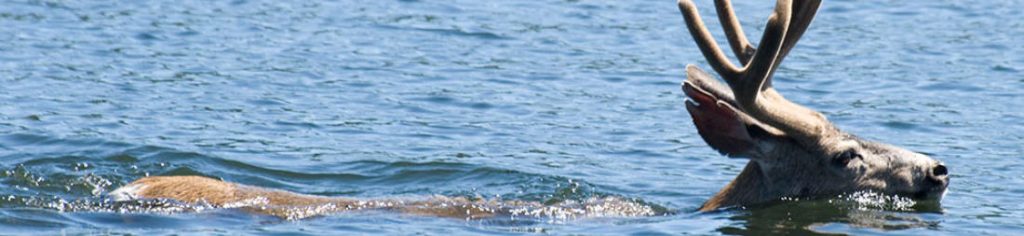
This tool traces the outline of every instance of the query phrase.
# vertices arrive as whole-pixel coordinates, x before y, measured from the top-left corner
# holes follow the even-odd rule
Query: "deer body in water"
[[[415,215],[447,217],[465,219],[478,219],[496,216],[547,218],[549,220],[562,220],[583,217],[616,216],[621,217],[658,215],[660,211],[650,206],[628,199],[617,197],[596,197],[581,201],[567,201],[559,204],[545,205],[538,202],[521,201],[473,200],[462,197],[451,197],[435,196],[427,198],[387,198],[367,199],[317,196],[232,183],[199,176],[154,176],[142,178],[108,193],[115,201],[124,201],[142,199],[165,199],[193,205],[206,205],[218,208],[237,208],[256,213],[271,215],[286,219],[299,219],[339,212],[362,210],[378,210],[398,212]]]
[[[729,156],[750,158],[749,162],[739,175],[699,209],[705,211],[726,207],[759,204],[788,197],[832,196],[860,191],[870,191],[919,198],[940,198],[948,184],[946,167],[929,157],[893,146],[864,140],[840,131],[818,112],[791,102],[781,96],[772,86],[771,78],[775,70],[809,25],[819,5],[820,0],[779,0],[757,48],[750,45],[744,35],[728,0],[716,0],[716,7],[730,44],[743,66],[738,68],[727,59],[703,24],[695,6],[690,0],[679,0],[679,6],[689,30],[711,67],[726,81],[727,85],[720,84],[710,75],[693,65],[686,66],[687,79],[683,84],[684,93],[689,97],[686,106],[700,135],[713,148]],[[289,218],[299,218],[331,212],[358,209],[390,209],[413,214],[454,217],[476,218],[496,215],[549,211],[541,215],[584,216],[590,215],[641,216],[657,214],[648,206],[614,197],[598,199],[571,206],[547,206],[534,202],[510,201],[473,201],[463,198],[436,197],[418,200],[402,200],[390,199],[368,200],[315,196],[243,185],[197,176],[144,177],[110,193],[117,200],[138,199],[169,199],[187,203],[203,203],[221,207],[240,206],[257,212]]]
[[[808,27],[820,4],[821,0],[779,0],[769,19],[759,44],[756,48],[748,42],[728,0],[715,0],[716,9],[729,43],[742,65],[737,67],[726,57],[704,25],[692,0],[679,0],[679,6],[689,31],[700,50],[710,65],[725,81],[725,86],[693,64],[686,67],[687,79],[681,87],[689,99],[686,106],[700,135],[711,147],[728,156],[750,158],[748,164],[734,180],[703,204],[700,210],[707,211],[724,207],[759,204],[790,197],[836,196],[840,194],[867,191],[923,199],[937,199],[943,195],[948,184],[947,170],[944,165],[924,155],[893,146],[865,140],[839,130],[820,113],[787,100],[774,89],[771,80],[774,72]]]

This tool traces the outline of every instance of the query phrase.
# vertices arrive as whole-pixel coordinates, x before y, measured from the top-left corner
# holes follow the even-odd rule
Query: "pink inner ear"
[[[712,95],[695,87],[687,81],[683,89],[685,94],[693,100],[686,101],[686,107],[689,112],[698,131],[706,143],[723,154],[731,156],[742,156],[747,154],[753,147],[754,141],[747,131],[745,126],[737,114],[737,111],[725,102],[718,99]]]

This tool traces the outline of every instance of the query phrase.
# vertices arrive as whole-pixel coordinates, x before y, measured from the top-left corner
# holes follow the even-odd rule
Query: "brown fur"
[[[352,199],[331,198],[293,193],[225,182],[205,177],[195,176],[156,176],[147,177],[134,181],[131,185],[139,184],[146,186],[139,191],[139,197],[146,198],[158,198],[173,199],[187,203],[197,203],[204,202],[212,205],[219,206],[259,197],[266,198],[268,205],[283,206],[312,205],[334,203],[332,204],[348,205],[352,203]]]
[[[711,211],[722,207],[740,205],[753,202],[763,202],[764,194],[760,194],[760,191],[752,191],[750,190],[760,189],[765,185],[761,182],[764,177],[760,170],[760,167],[754,162],[749,162],[738,176],[711,198],[706,201],[699,209],[701,211]]]
[[[445,217],[465,219],[476,219],[502,215],[544,216],[553,217],[602,216],[640,216],[657,214],[652,208],[616,197],[607,197],[585,202],[565,205],[546,206],[537,202],[486,200],[472,200],[462,197],[450,197],[436,196],[423,199],[363,199],[316,196],[263,188],[227,182],[201,176],[158,176],[139,179],[116,190],[133,194],[132,198],[151,199],[170,199],[189,204],[208,204],[216,208],[237,207],[254,213],[271,215],[287,219],[298,219],[344,211],[361,210],[375,210],[395,211],[412,215]]]
[[[417,215],[430,215],[463,218],[485,217],[494,214],[476,205],[484,202],[473,202],[463,198],[440,198],[430,201],[414,201],[406,202],[398,200],[385,200],[362,201],[356,199],[308,195],[244,185],[198,176],[156,176],[142,178],[128,185],[144,186],[138,192],[138,197],[146,199],[171,199],[191,204],[209,204],[215,207],[225,207],[234,204],[248,204],[252,206],[243,206],[247,209],[284,218],[296,218],[291,216],[292,212],[316,208],[323,208],[329,211],[341,211],[359,209],[389,209]]]

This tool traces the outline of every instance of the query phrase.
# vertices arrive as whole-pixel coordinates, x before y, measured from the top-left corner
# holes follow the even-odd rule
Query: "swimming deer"
[[[734,65],[718,46],[700,18],[697,8],[691,0],[680,0],[678,4],[689,32],[713,70],[727,83],[723,85],[710,75],[692,64],[686,67],[687,79],[681,86],[687,97],[686,106],[700,135],[708,145],[727,156],[749,158],[749,162],[736,178],[703,204],[699,210],[709,211],[725,207],[755,205],[782,199],[837,195],[862,191],[869,191],[921,199],[940,199],[944,193],[949,182],[947,167],[930,157],[894,146],[865,140],[839,130],[820,113],[787,100],[772,86],[772,77],[778,66],[808,28],[820,4],[821,0],[778,0],[756,48],[747,41],[729,0],[715,0],[715,7],[729,44],[742,67]]]
[[[771,78],[778,65],[808,27],[819,5],[819,0],[779,0],[769,20],[759,45],[755,48],[746,40],[728,0],[716,0],[716,7],[730,44],[743,67],[734,66],[717,46],[701,20],[694,4],[689,0],[680,0],[679,5],[690,32],[711,66],[729,85],[723,85],[694,65],[686,66],[687,79],[682,86],[687,99],[686,106],[700,135],[713,148],[728,156],[750,158],[748,164],[736,178],[700,207],[701,212],[725,207],[761,204],[787,197],[831,196],[859,191],[870,191],[919,198],[940,198],[948,184],[947,168],[940,163],[924,155],[888,145],[864,140],[838,130],[822,114],[784,99],[772,86]],[[561,217],[594,216],[646,216],[658,214],[652,207],[616,197],[607,197],[568,205],[548,206],[537,202],[472,200],[464,198],[432,197],[424,199],[365,199],[317,196],[245,185],[200,176],[156,176],[142,178],[109,193],[116,200],[151,199],[167,199],[190,204],[203,204],[215,207],[232,207],[292,219],[308,217],[333,212],[366,209],[384,209],[420,215],[466,218],[478,218],[504,214],[538,215]]]

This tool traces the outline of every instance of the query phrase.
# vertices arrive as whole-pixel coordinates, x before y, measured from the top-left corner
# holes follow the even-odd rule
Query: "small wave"
[[[265,198],[252,198],[220,205],[213,205],[205,202],[187,203],[166,199],[140,199],[119,201],[109,198],[84,198],[71,201],[57,197],[35,197],[11,195],[0,200],[4,203],[63,212],[115,213],[120,214],[165,214],[200,213],[211,211],[238,209],[252,213],[270,215],[285,220],[296,220],[352,212],[379,211],[424,216],[449,218],[480,221],[498,225],[515,225],[527,222],[541,222],[551,224],[562,224],[576,220],[590,218],[614,218],[656,216],[668,214],[659,207],[636,200],[617,197],[595,197],[580,201],[571,200],[555,204],[548,205],[537,202],[493,199],[489,200],[454,197],[436,196],[418,200],[409,198],[403,199],[387,199],[359,200],[347,205],[339,205],[334,203],[291,206],[274,206]]]
[[[118,144],[119,148],[98,153],[86,151],[83,155],[57,155],[37,154],[5,168],[0,174],[0,186],[12,187],[0,201],[3,207],[40,209],[58,212],[80,212],[130,214],[159,214],[196,213],[234,209],[246,212],[277,216],[282,219],[295,220],[346,212],[386,211],[415,214],[429,213],[434,216],[491,222],[485,224],[514,225],[540,223],[563,223],[583,218],[632,217],[663,215],[669,212],[660,206],[602,191],[602,187],[564,177],[545,175],[467,163],[436,161],[425,162],[362,160],[335,163],[329,170],[313,172],[267,167],[250,163],[157,146]],[[219,176],[246,184],[283,189],[309,194],[359,196],[364,200],[355,205],[269,206],[267,202],[254,199],[216,206],[204,203],[194,204],[162,199],[115,201],[107,195],[110,190],[150,173],[161,175],[186,175]],[[480,195],[491,196],[489,200]]]

